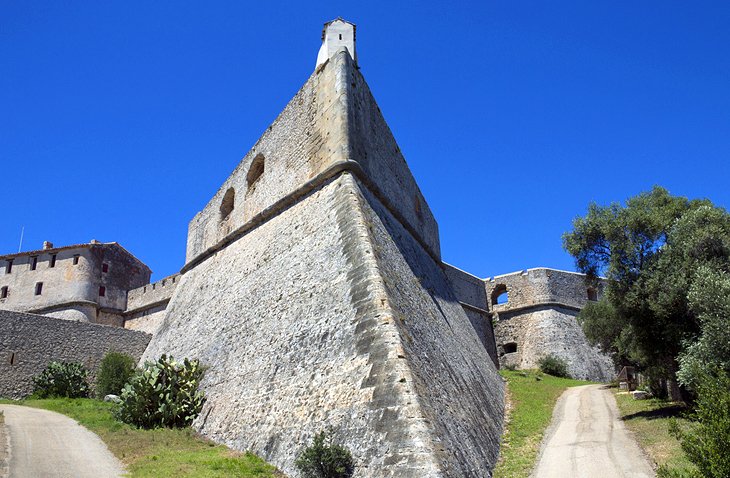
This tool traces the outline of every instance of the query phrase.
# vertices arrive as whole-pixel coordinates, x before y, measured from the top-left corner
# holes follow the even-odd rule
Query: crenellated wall
[[[141,331],[152,334],[156,333],[162,323],[167,306],[181,278],[180,274],[174,274],[158,281],[133,290],[129,291],[128,296],[128,306],[125,314],[124,327],[128,329]]]

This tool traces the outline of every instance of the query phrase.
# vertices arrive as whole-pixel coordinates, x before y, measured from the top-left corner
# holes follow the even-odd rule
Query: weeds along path
[[[112,454],[99,437],[66,416],[50,411],[15,405],[0,405],[0,409],[3,413],[10,444],[9,478],[66,477],[78,478],[121,477],[124,472],[122,465]]]

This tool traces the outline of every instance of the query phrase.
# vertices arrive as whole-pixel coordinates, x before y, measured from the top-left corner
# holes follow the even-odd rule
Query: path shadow
[[[624,416],[620,419],[625,421],[640,418],[644,418],[651,420],[661,418],[667,418],[680,417],[687,409],[687,407],[683,405],[672,405],[652,410],[642,411]]]

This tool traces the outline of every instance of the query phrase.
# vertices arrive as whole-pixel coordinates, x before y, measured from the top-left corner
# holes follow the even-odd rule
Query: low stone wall
[[[116,327],[59,319],[50,317],[0,310],[0,397],[18,399],[28,395],[33,391],[32,377],[39,373],[53,360],[83,363],[91,373],[90,382],[93,384],[100,361],[107,352],[114,351],[126,353],[138,360],[152,337],[148,334]]]

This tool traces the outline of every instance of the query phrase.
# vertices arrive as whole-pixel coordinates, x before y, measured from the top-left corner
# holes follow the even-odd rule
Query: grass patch
[[[627,393],[616,393],[616,400],[621,416],[625,424],[634,434],[639,444],[656,466],[664,469],[665,476],[684,476],[696,471],[695,467],[687,458],[678,440],[670,435],[668,429],[670,420],[676,419],[681,429],[688,429],[690,421],[682,417],[686,411],[684,404],[657,399],[635,400]]]
[[[91,399],[63,399],[26,400],[18,402],[4,400],[0,403],[16,404],[45,409],[67,415],[98,435],[106,444],[112,453],[126,465],[131,477],[157,478],[178,477],[203,477],[207,478],[226,477],[254,478],[283,477],[275,468],[251,453],[238,453],[197,436],[190,428],[142,430],[117,421],[112,414],[113,404]]]
[[[589,384],[590,382],[555,377],[536,371],[517,371],[501,370],[500,373],[507,381],[510,405],[509,419],[503,434],[499,461],[494,471],[494,478],[515,478],[528,477],[534,467],[544,433],[550,423],[555,404],[560,395],[569,387]]]

